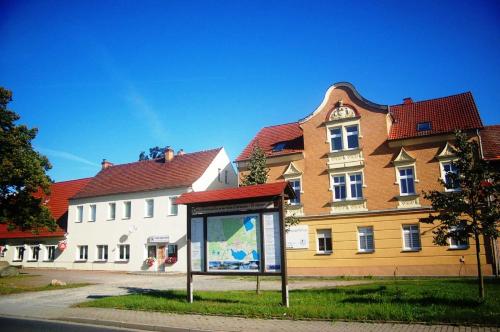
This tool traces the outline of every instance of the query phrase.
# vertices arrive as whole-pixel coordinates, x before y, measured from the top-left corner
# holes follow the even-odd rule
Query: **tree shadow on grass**
[[[291,293],[300,294],[309,294],[313,295],[315,294],[319,295],[326,294],[334,294],[361,295],[365,295],[377,293],[381,293],[387,290],[387,287],[383,285],[378,285],[380,286],[375,286],[363,288],[354,288],[354,289],[342,287],[329,288],[315,289],[304,289],[292,290]]]
[[[419,306],[426,307],[432,305],[442,305],[450,307],[461,308],[469,308],[477,306],[481,304],[478,300],[470,299],[452,299],[433,296],[427,296],[420,298],[400,298],[396,295],[392,297],[376,298],[370,298],[357,296],[353,296],[342,300],[343,303],[362,304],[386,303],[397,304],[409,304],[415,306]]]
[[[173,290],[160,290],[144,288],[132,287],[119,287],[123,289],[126,289],[128,294],[133,295],[146,295],[150,297],[159,298],[178,301],[179,302],[186,302],[186,293],[184,292]],[[210,298],[205,298],[198,295],[194,295],[193,298],[194,301],[204,301],[222,303],[239,303],[242,301],[226,299]]]

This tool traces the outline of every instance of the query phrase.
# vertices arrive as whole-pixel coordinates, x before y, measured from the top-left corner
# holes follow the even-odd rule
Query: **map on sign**
[[[258,272],[260,263],[260,223],[258,215],[235,215],[233,216],[225,216],[209,217],[207,221],[207,238],[208,246],[207,251],[208,271],[233,271]]]

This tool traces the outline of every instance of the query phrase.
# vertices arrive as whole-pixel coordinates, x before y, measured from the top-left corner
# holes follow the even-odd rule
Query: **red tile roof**
[[[288,182],[282,182],[278,182],[256,185],[234,188],[221,189],[208,191],[184,193],[176,200],[176,204],[184,204],[203,203],[227,201],[250,199],[254,198],[278,196],[285,192],[289,196],[294,197],[294,193]]]
[[[429,100],[414,102],[409,102],[402,104],[390,106],[390,112],[394,118],[394,122],[389,133],[389,139],[392,140],[437,134],[450,133],[458,129],[462,130],[477,129],[483,127],[477,108],[472,95],[469,91],[461,94]],[[418,132],[417,129],[417,124],[424,122],[431,122],[431,130]]]
[[[15,238],[32,238],[55,237],[61,237],[65,235],[67,223],[68,199],[85,186],[92,178],[84,178],[82,179],[72,180],[68,181],[53,183],[50,188],[51,194],[45,199],[45,203],[48,207],[53,217],[58,225],[58,228],[53,233],[45,229],[40,230],[38,234],[34,234],[30,231],[25,231],[19,230],[7,231],[7,224],[0,224],[0,239]],[[35,196],[39,197],[42,195],[38,194]]]
[[[481,130],[480,135],[481,136],[484,159],[489,160],[500,160],[500,125],[494,125],[490,126],[485,126],[483,130]]]
[[[123,193],[146,191],[178,187],[187,187],[192,185],[205,171],[222,148],[210,150],[181,155],[177,155],[170,161],[166,162],[162,159],[142,161],[119,165],[114,165],[102,170],[80,191],[72,197],[73,199],[100,196]]]
[[[249,159],[254,146],[257,145],[266,152],[266,157],[271,157],[295,153],[303,151],[304,147],[303,138],[303,134],[298,122],[294,122],[292,123],[265,127],[258,132],[258,133],[246,147],[241,154],[237,157],[236,161],[241,161]],[[279,142],[285,144],[280,151],[273,151]]]

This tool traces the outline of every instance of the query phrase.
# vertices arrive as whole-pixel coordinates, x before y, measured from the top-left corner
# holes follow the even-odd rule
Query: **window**
[[[319,229],[321,230],[317,230],[317,249],[318,253],[328,253],[332,252],[332,243],[331,230],[329,229]]]
[[[46,249],[46,253],[45,260],[50,261],[54,261],[55,259],[56,246],[54,245],[49,245],[45,247]]]
[[[91,222],[95,222],[96,220],[96,206],[97,205],[93,204],[89,206],[89,221]]]
[[[345,200],[347,196],[346,191],[345,176],[341,175],[343,176],[334,176],[333,179],[334,185],[333,183],[334,189],[334,200]]]
[[[32,261],[37,261],[39,260],[39,256],[40,246],[38,245],[33,245],[35,246],[30,246],[30,250],[31,254],[30,259]]]
[[[417,124],[417,131],[428,131],[432,129],[431,124],[431,122],[421,122]]]
[[[329,131],[330,137],[331,151],[336,151],[358,149],[359,147],[359,128],[357,124],[353,125],[330,128]]]
[[[178,215],[178,206],[175,202],[175,201],[177,197],[169,197],[169,215],[174,216]]]
[[[406,168],[400,168],[399,170],[400,186],[400,194],[403,195],[411,195],[415,194],[414,173],[413,167],[410,167]]]
[[[451,162],[445,162],[441,164],[442,168],[442,178],[446,185],[445,188],[446,191],[456,191],[460,189],[459,179],[452,180],[449,174],[451,173],[455,174],[459,174],[456,166]]]
[[[226,169],[224,175],[224,180],[225,184],[228,184],[228,172]]]
[[[86,245],[82,245],[77,247],[77,260],[82,261],[87,260],[88,258],[88,246]]]
[[[127,201],[123,203],[123,219],[130,219],[131,217],[131,202],[129,201]]]
[[[177,245],[175,244],[169,244],[167,248],[167,257],[173,257],[177,258],[178,257],[177,252]]]
[[[342,129],[340,128],[332,128],[334,129],[330,129],[331,149],[333,151],[338,151],[343,149],[342,140]]]
[[[18,261],[23,261],[24,257],[25,247],[23,246],[18,246],[16,247],[15,256],[15,260]]]
[[[279,152],[283,150],[285,148],[286,144],[287,143],[281,142],[279,143],[278,143],[273,147],[272,151],[275,152]]]
[[[77,213],[76,222],[83,222],[83,206],[77,206]]]
[[[222,169],[218,168],[218,182],[222,183],[221,176]]]
[[[108,246],[106,245],[97,245],[97,260],[100,261],[106,261],[108,258]]]
[[[351,200],[357,200],[363,198],[363,180],[362,173],[348,173],[350,174],[333,175],[333,185],[334,201]]]
[[[374,251],[374,242],[373,227],[369,226],[370,227],[359,227],[358,230],[359,252],[370,252]]]
[[[346,128],[347,144],[347,148],[350,149],[355,149],[359,147],[358,132],[358,127],[359,126],[356,125],[347,127]]]
[[[148,245],[147,248],[147,257],[151,257],[156,258],[156,253],[157,253],[156,249],[156,245]]]
[[[449,240],[449,248],[452,249],[464,249],[468,248],[468,243],[467,239],[456,239],[452,237],[450,237]],[[450,233],[454,233],[455,232],[459,233],[461,228],[462,227],[451,227],[450,229]],[[459,235],[460,238],[460,234],[456,234]]]
[[[301,187],[301,183],[300,179],[295,179],[290,181],[290,184],[294,191],[296,197],[295,198],[290,200],[290,203],[293,205],[300,204]]]
[[[119,250],[119,260],[123,261],[131,259],[130,258],[130,245],[126,244],[127,245],[120,245],[118,246]]]
[[[403,228],[403,249],[406,250],[420,250],[421,248],[420,237],[419,226],[417,225],[403,225],[402,230]]]
[[[154,214],[154,200],[152,199],[147,199],[145,202],[145,217],[152,218]]]
[[[114,220],[116,216],[116,203],[109,203],[108,206],[108,220]]]

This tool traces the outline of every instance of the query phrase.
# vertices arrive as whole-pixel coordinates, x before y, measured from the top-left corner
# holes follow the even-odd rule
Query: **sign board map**
[[[207,251],[208,271],[224,271],[228,272],[235,271],[259,272],[260,268],[260,224],[259,215],[254,214],[244,215],[223,216],[209,217],[207,221],[207,242],[208,246]]]

